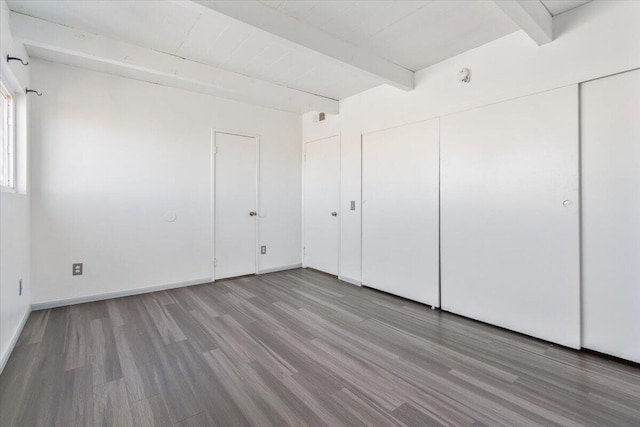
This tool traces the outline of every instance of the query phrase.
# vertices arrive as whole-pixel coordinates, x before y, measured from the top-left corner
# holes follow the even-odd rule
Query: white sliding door
[[[257,138],[215,131],[214,138],[216,150],[215,158],[214,183],[214,278],[219,279],[256,273],[257,221]]]
[[[575,85],[447,116],[441,119],[441,211],[442,309],[574,348],[580,348],[579,205],[578,89]]]
[[[339,136],[332,137],[306,143],[305,147],[304,232],[305,244],[303,265],[338,276],[339,248],[339,226],[340,182],[340,141]]]
[[[431,120],[363,135],[362,144],[362,283],[367,286],[434,306],[439,306],[439,121]]]
[[[585,83],[581,87],[582,189],[583,273],[583,347],[606,353],[640,363],[640,69]]]

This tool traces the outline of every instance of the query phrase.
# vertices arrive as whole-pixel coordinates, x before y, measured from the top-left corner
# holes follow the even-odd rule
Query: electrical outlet
[[[72,272],[73,276],[82,275],[83,273],[83,263],[74,263],[72,268]]]
[[[19,282],[19,296],[23,295],[22,294],[23,288],[22,282],[22,279],[20,279]]]
[[[350,209],[351,211],[355,211],[356,209],[356,202],[354,201],[350,201]]]
[[[261,245],[261,254],[263,255],[267,253],[267,248],[264,244],[262,247]]]

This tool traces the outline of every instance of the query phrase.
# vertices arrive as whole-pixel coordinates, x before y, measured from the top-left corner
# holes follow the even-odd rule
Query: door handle
[[[258,214],[254,211],[250,211],[249,213],[250,217],[251,215],[252,217],[257,215]]]
[[[336,217],[338,215],[337,212],[331,212],[331,216]]]

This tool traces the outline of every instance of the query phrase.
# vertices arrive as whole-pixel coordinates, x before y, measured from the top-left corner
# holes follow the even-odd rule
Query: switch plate
[[[19,296],[23,295],[22,294],[23,288],[22,282],[22,279],[20,279],[19,282]]]
[[[266,245],[262,245],[264,246],[261,246],[261,254],[263,255],[267,253],[267,249]]]
[[[356,203],[355,201],[351,201],[350,204],[350,209],[351,211],[355,211],[356,209]]]
[[[72,268],[72,272],[73,276],[82,275],[83,273],[83,263],[74,263]]]

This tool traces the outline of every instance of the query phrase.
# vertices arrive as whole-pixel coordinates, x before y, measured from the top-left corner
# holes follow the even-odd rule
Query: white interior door
[[[214,181],[214,278],[219,279],[256,273],[257,225],[257,138],[220,132],[214,132],[215,152]]]
[[[579,187],[578,156],[578,88],[574,85],[447,116],[441,118],[441,227],[442,309],[574,348],[580,348]]]
[[[363,135],[362,146],[362,284],[433,306],[440,306],[439,294],[439,120],[431,120]]]
[[[305,228],[304,259],[305,266],[329,273],[338,276],[339,242],[339,215],[340,179],[340,140],[338,136],[305,143],[305,188],[304,207],[305,217],[304,224]]]
[[[640,363],[640,69],[585,83],[581,87],[582,190],[583,276],[583,347],[631,360]]]

